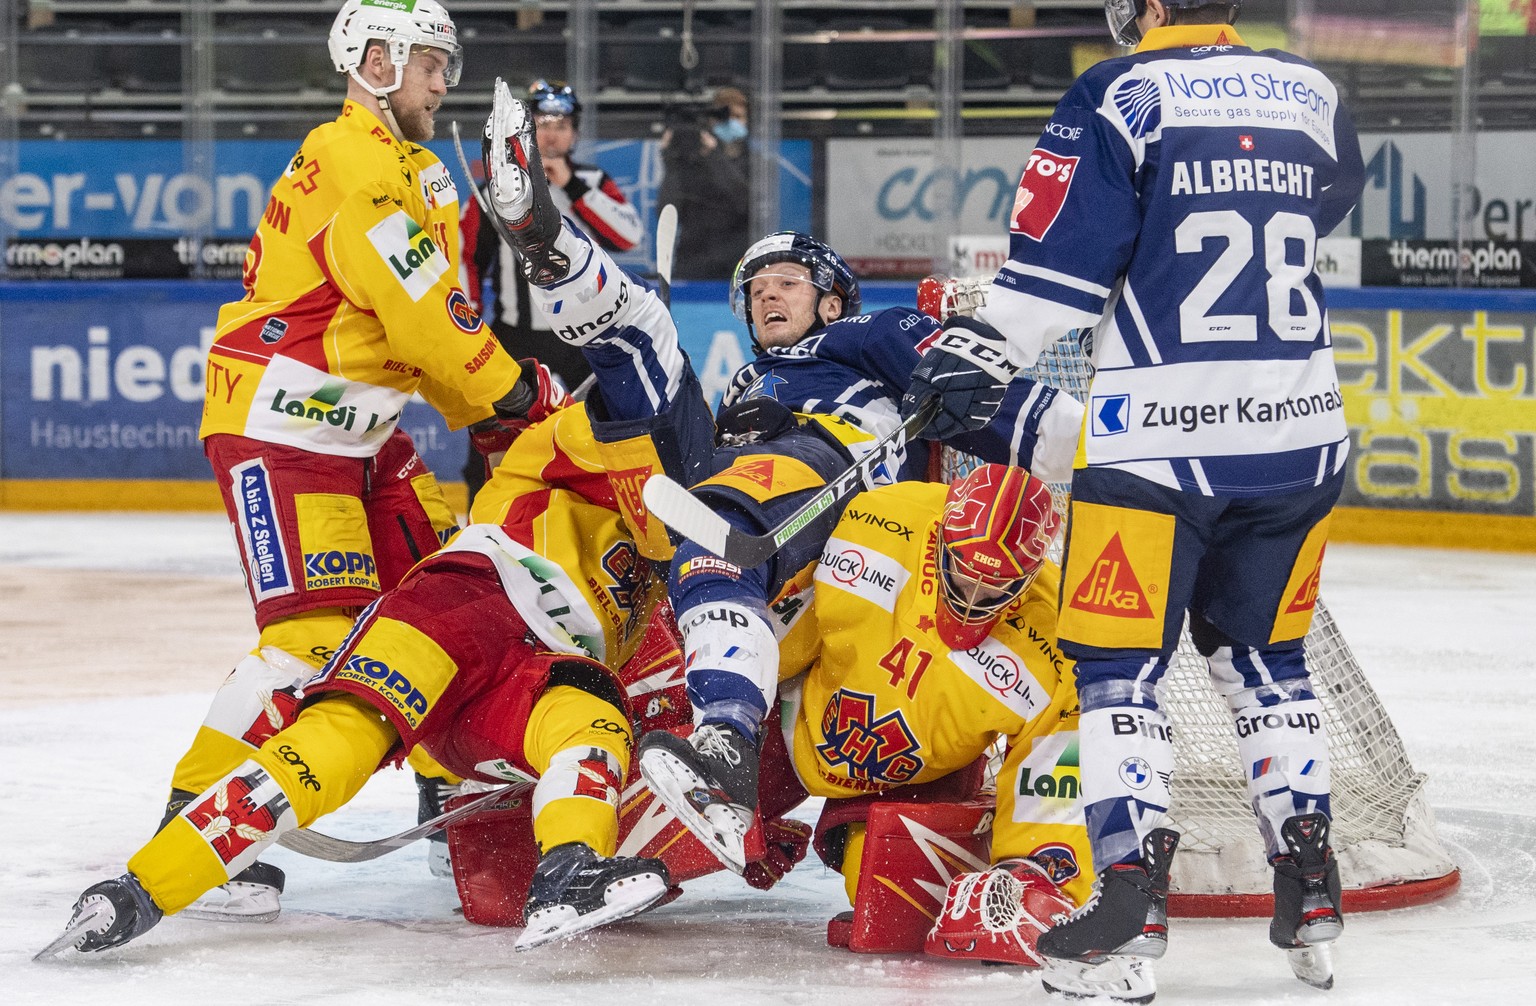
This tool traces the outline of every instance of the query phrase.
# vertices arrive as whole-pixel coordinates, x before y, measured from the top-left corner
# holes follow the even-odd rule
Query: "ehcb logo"
[[[1127,432],[1130,412],[1129,395],[1116,395],[1114,396],[1093,396],[1092,401],[1092,435],[1097,436],[1112,436]]]
[[[454,288],[449,294],[446,300],[447,311],[454,324],[464,332],[473,334],[479,331],[481,324],[481,318],[471,306],[465,293],[458,288]]]
[[[844,767],[852,779],[893,783],[902,783],[912,779],[926,764],[917,754],[919,746],[900,709],[880,718],[877,714],[873,695],[838,690],[827,704],[821,724],[824,741],[817,746],[818,753],[829,765]]]

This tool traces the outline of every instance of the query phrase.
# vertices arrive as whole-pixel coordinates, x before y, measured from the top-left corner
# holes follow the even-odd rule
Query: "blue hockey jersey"
[[[772,398],[796,412],[836,416],[876,439],[892,432],[900,423],[899,404],[919,361],[922,343],[939,330],[937,321],[911,308],[898,307],[838,320],[791,346],[768,349],[733,375],[721,407],[758,397]],[[986,461],[1020,465],[1047,481],[1066,481],[1083,411],[1079,402],[1048,387],[1023,379],[1011,386],[997,415],[985,428],[948,441],[950,446]],[[910,458],[904,476],[924,477],[925,457]]]
[[[1077,465],[1119,468],[1163,485],[1211,495],[1250,496],[1292,491],[1315,484],[1342,468],[1349,443],[1321,283],[1313,270],[1316,241],[1347,217],[1363,186],[1363,167],[1354,128],[1335,88],[1321,71],[1300,58],[1278,51],[1254,52],[1229,25],[1153,28],[1134,54],[1104,61],[1087,71],[1064,97],[1027,163],[1012,212],[1010,259],[997,276],[979,316],[1006,334],[1014,362],[1027,366],[1047,344],[1073,329],[1094,326],[1094,375]]]

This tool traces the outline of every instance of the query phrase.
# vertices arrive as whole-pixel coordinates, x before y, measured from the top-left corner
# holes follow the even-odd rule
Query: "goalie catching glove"
[[[911,383],[902,401],[903,418],[913,414],[922,402],[936,394],[940,400],[940,410],[928,426],[925,435],[935,440],[944,440],[985,426],[1000,406],[1008,384],[1020,369],[1005,356],[1005,339],[995,328],[975,318],[955,316],[947,320],[939,331],[917,346],[923,355],[912,375]]]
[[[925,941],[924,952],[933,956],[1014,964],[1038,969],[1042,963],[1035,946],[1038,939],[1057,919],[1073,912],[1074,905],[1036,862],[1024,858],[1001,861],[985,872],[960,874],[950,882],[944,907]]]

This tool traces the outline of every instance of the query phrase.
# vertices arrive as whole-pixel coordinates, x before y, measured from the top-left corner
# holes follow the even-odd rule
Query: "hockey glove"
[[[805,857],[812,834],[811,826],[793,819],[780,818],[763,822],[763,832],[768,854],[761,860],[746,865],[742,875],[749,885],[760,890],[769,890]]]
[[[531,358],[518,360],[520,369],[519,376],[510,390],[492,406],[500,420],[521,421],[524,426],[539,422],[560,409],[572,404],[573,400],[546,366]]]
[[[1004,860],[983,872],[960,874],[951,880],[941,913],[926,938],[923,951],[931,956],[996,962],[1038,967],[1042,964],[1035,944],[1041,934],[1075,907],[1039,865],[1030,860]]]
[[[957,316],[949,318],[939,331],[918,346],[924,351],[902,402],[902,416],[910,416],[925,399],[935,394],[940,397],[940,410],[923,434],[930,439],[944,440],[985,426],[1000,406],[1008,384],[1018,372],[1018,367],[1009,362],[1005,354],[1005,339],[996,329],[978,319]]]

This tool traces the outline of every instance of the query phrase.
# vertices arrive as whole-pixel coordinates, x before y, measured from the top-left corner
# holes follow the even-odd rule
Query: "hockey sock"
[[[688,697],[695,708],[695,723],[726,723],[754,742],[777,688],[779,648],[762,602],[743,598],[744,603],[717,601],[694,605],[677,619],[682,633]],[[686,549],[680,548],[677,556],[683,557]]]
[[[421,746],[419,745],[412,749],[407,757],[407,762],[416,773],[429,779],[441,780],[451,785],[457,785],[463,781],[460,777],[454,774],[444,767]]]
[[[341,608],[323,608],[276,620],[263,627],[257,647],[238,664],[217,692],[191,746],[172,772],[172,789],[200,793],[247,758],[263,741],[291,723],[297,709],[297,690],[322,666],[350,629],[354,619]]]
[[[1270,859],[1287,851],[1280,837],[1283,822],[1296,815],[1320,812],[1332,819],[1328,744],[1322,704],[1312,693],[1309,682],[1303,679],[1280,682],[1229,697],[1237,740],[1239,763],[1244,772],[1249,796]]]
[[[164,911],[173,914],[250,866],[281,835],[343,805],[357,793],[399,738],[380,713],[364,702],[349,696],[337,696],[320,701],[304,711],[294,725],[277,734],[227,776],[191,800],[184,809],[129,860],[128,867]]]
[[[844,843],[843,858],[839,867],[850,906],[856,905],[866,833],[866,823],[862,821],[849,822]]]
[[[604,857],[613,855],[617,847],[619,801],[623,791],[625,772],[630,762],[633,737],[627,717],[612,704],[582,689],[562,685],[549,688],[534,705],[524,737],[524,749],[529,764],[540,776],[532,797],[533,830],[540,849],[546,851],[568,842],[582,842]]]
[[[1170,800],[1169,785],[1175,766],[1171,725],[1165,713],[1157,706],[1151,686],[1124,680],[1099,680],[1079,687],[1082,710],[1079,724],[1081,791],[1094,863],[1100,871],[1118,863],[1138,861],[1141,857],[1141,839],[1154,828],[1165,827]],[[1084,661],[1078,662],[1080,676]]]

